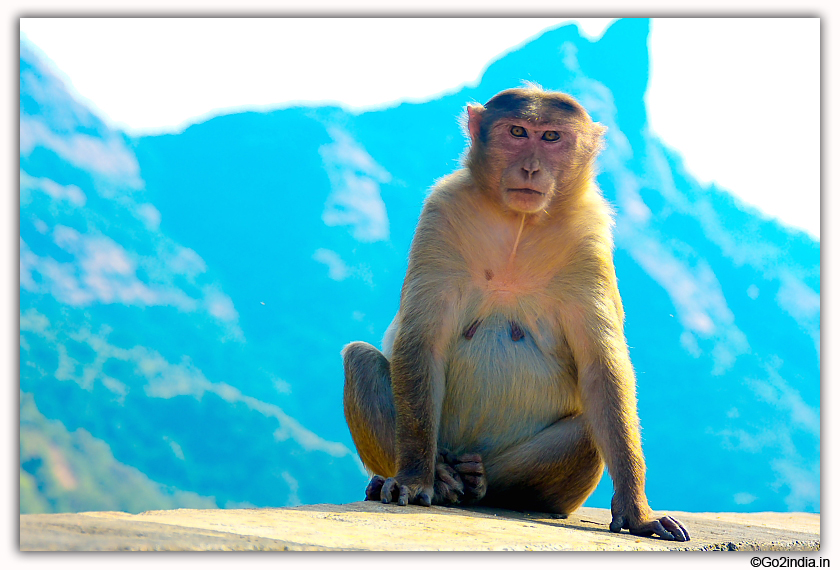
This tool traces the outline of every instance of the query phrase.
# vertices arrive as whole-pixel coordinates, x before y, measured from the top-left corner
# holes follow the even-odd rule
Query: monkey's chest
[[[469,325],[453,346],[446,368],[446,387],[440,431],[440,444],[454,451],[476,451],[488,456],[531,437],[561,417],[580,410],[580,402],[570,354],[562,349],[563,342],[542,330],[533,330],[541,324],[538,319],[529,326],[526,320],[498,313],[484,317]]]

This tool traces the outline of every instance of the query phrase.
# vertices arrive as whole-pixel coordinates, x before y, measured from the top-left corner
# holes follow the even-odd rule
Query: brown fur
[[[613,265],[610,209],[595,184],[593,165],[604,131],[572,97],[531,87],[503,91],[485,105],[468,106],[468,131],[472,142],[465,167],[438,182],[426,202],[413,241],[398,314],[385,341],[384,354],[366,343],[353,343],[345,349],[345,412],[356,446],[365,465],[380,476],[369,487],[369,498],[405,503],[448,503],[464,493],[483,504],[566,514],[580,506],[597,485],[605,462],[615,485],[612,529],[685,540],[689,533],[670,517],[654,518],[644,492],[645,466],[640,440],[634,378],[623,330],[624,316]]]

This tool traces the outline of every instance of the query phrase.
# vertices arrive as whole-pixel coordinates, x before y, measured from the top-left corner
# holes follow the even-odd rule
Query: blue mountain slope
[[[479,85],[427,102],[354,115],[329,106],[219,116],[178,134],[130,139],[110,131],[60,90],[22,46],[21,81],[21,385],[45,416],[73,430],[84,429],[110,446],[115,460],[140,470],[158,484],[216,499],[218,505],[358,500],[364,483],[341,412],[341,346],[354,339],[378,343],[395,311],[411,238],[424,197],[434,180],[457,167],[466,142],[457,122],[467,101],[485,101],[499,90],[530,80],[575,95],[609,131],[598,182],[616,209],[616,265],[627,316],[626,330],[639,383],[639,404],[648,469],[648,492],[653,508],[697,510],[819,510],[819,242],[767,220],[720,189],[697,185],[676,155],[649,132],[643,102],[647,78],[646,20],[617,21],[597,43],[581,38],[573,25],[555,29],[490,64]],[[79,132],[121,156],[122,171],[103,173],[54,141]],[[612,486],[606,476],[587,505],[607,507]],[[54,138],[24,147],[24,132],[42,133],[34,122],[46,123]],[[75,276],[81,294],[58,277]]]
[[[296,420],[302,394],[295,393],[273,362],[250,350],[241,325],[251,314],[241,317],[227,292],[224,276],[196,252],[171,238],[161,226],[161,211],[151,204],[135,157],[124,136],[113,132],[66,94],[62,85],[21,45],[21,400],[70,432],[69,439],[60,428],[47,446],[30,444],[37,426],[21,432],[21,481],[33,482],[21,496],[21,511],[92,508],[104,504],[131,511],[196,504],[201,496],[218,505],[283,505],[308,502],[344,500],[365,483],[365,474],[349,447],[326,438]],[[133,473],[132,468],[147,476],[149,492],[134,491],[117,481],[102,480],[97,490],[64,483],[89,480],[95,472]],[[86,468],[76,448],[62,443],[93,437],[93,449],[111,449],[90,458],[89,473],[64,474]],[[271,356],[282,359],[298,355],[299,350],[290,347]]]

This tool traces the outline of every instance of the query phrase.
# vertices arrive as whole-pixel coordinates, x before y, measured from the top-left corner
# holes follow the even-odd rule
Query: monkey
[[[365,498],[386,503],[429,505],[473,504],[566,516],[581,506],[600,481],[605,464],[614,485],[609,530],[680,541],[690,540],[686,527],[670,516],[655,516],[647,502],[634,373],[624,333],[624,313],[613,262],[612,211],[595,182],[595,162],[606,132],[572,96],[530,84],[500,92],[484,104],[467,104],[465,127],[468,145],[461,168],[437,181],[425,202],[412,241],[397,314],[385,335],[382,352],[366,342],[352,342],[343,348],[345,417],[360,458],[372,475]]]

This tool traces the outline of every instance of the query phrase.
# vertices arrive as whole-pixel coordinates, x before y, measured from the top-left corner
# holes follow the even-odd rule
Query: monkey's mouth
[[[524,195],[535,196],[542,196],[546,193],[533,189],[529,188],[508,188],[508,192],[520,193]]]

